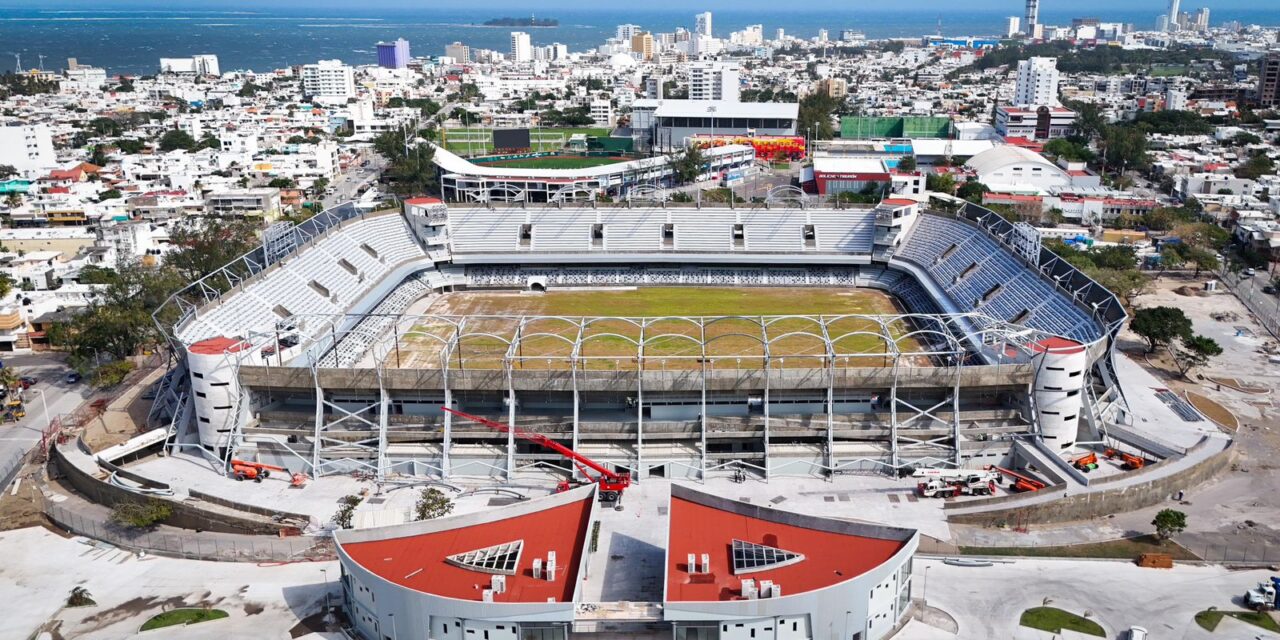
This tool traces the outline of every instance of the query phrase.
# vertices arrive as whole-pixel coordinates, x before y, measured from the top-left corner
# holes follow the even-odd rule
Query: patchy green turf
[[[827,331],[837,354],[836,367],[882,367],[891,364],[878,321],[864,317],[899,314],[892,298],[875,290],[838,288],[645,287],[613,290],[553,291],[544,294],[467,292],[448,294],[437,299],[425,314],[467,317],[467,334],[454,355],[466,359],[466,369],[500,368],[512,338],[519,332],[518,369],[563,369],[572,354],[574,341],[583,338],[579,356],[588,360],[582,366],[591,369],[634,369],[641,339],[645,356],[654,364],[670,369],[699,368],[703,341],[713,368],[761,368],[765,359],[762,340],[769,339],[773,365],[804,369],[825,366],[821,324],[809,317],[785,317],[824,315],[828,318]],[[399,362],[402,367],[437,367],[441,341],[450,339],[454,327],[445,321],[420,323],[400,339]],[[905,322],[890,322],[889,333],[896,339],[909,332]],[[919,351],[917,340],[899,340],[901,352]],[[718,318],[702,326],[684,318]],[[520,316],[548,316],[521,324]],[[928,366],[927,357],[911,360],[916,366]],[[581,328],[579,318],[594,318]],[[641,331],[640,319],[648,319]]]
[[[1024,611],[1020,619],[1020,625],[1053,633],[1059,633],[1064,629],[1100,637],[1105,637],[1105,631],[1100,625],[1093,621],[1078,615],[1052,607],[1036,607]]]
[[[1134,559],[1144,553],[1168,553],[1176,560],[1199,560],[1200,558],[1175,542],[1158,540],[1152,534],[1133,538],[1086,544],[1063,546],[1009,547],[960,547],[960,553],[967,555],[990,556],[1058,557]]]
[[[600,166],[625,162],[628,158],[610,157],[566,156],[548,156],[544,157],[481,163],[484,166],[506,167],[513,168],[564,169],[576,169]]]
[[[604,137],[609,135],[611,129],[605,128],[581,127],[573,128],[539,128],[531,129],[531,134],[534,139],[533,151],[552,151],[559,150],[575,134],[584,134],[588,136]],[[493,149],[490,137],[485,142],[473,141],[469,144],[461,138],[452,139],[448,136],[458,136],[469,132],[482,133],[487,136],[491,130],[478,128],[452,128],[446,130],[444,138],[448,150],[460,154],[480,154],[491,153]],[[550,139],[552,135],[563,136],[563,142],[552,142]]]
[[[166,627],[193,624],[230,617],[227,612],[219,609],[175,609],[154,616],[141,626],[141,632]]]
[[[1269,613],[1249,611],[1233,611],[1205,610],[1195,614],[1194,620],[1200,627],[1210,632],[1215,631],[1223,617],[1229,616],[1275,633],[1280,633],[1280,625]]]

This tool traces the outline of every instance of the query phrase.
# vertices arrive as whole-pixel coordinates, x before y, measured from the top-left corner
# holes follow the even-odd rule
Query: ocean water
[[[235,11],[80,10],[0,9],[0,72],[15,68],[17,53],[25,69],[44,64],[45,68],[62,69],[67,58],[76,57],[80,63],[106,67],[110,73],[147,74],[156,72],[159,58],[211,53],[218,55],[223,70],[248,69],[262,71],[324,59],[340,59],[353,65],[375,62],[374,43],[401,37],[411,41],[413,55],[443,55],[444,45],[458,40],[473,47],[507,50],[510,29],[477,26],[486,20],[505,14],[494,10],[383,9],[354,6],[350,9],[309,11],[289,10]],[[806,12],[716,11],[714,28],[721,37],[750,24],[763,24],[767,38],[778,28],[798,37],[812,37],[825,27],[835,39],[843,28],[862,30],[869,38],[914,37],[941,32],[948,36],[1002,34],[1006,16],[1019,14],[1022,2],[1015,2],[1009,11],[956,9],[942,14],[932,10],[895,9]],[[606,7],[598,10],[555,10],[539,16],[559,19],[559,27],[528,29],[536,46],[560,42],[576,52],[592,48],[612,35],[617,24],[633,23],[654,31],[670,31],[681,25],[692,29],[693,11],[626,11]],[[1153,26],[1156,17],[1151,10],[1119,7],[1113,12],[1097,11],[1079,12],[1045,7],[1041,20],[1049,24],[1067,24],[1080,13],[1143,27]],[[1213,23],[1236,19],[1244,23],[1280,25],[1280,2],[1268,0],[1255,9],[1214,11]]]

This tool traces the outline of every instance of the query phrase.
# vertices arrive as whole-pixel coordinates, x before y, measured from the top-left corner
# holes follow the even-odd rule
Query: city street
[[[356,199],[363,190],[361,186],[375,182],[385,167],[386,161],[380,155],[370,150],[363,153],[346,172],[342,173],[330,183],[331,193],[322,198],[323,206],[327,208]],[[367,167],[360,166],[365,161],[369,162]]]
[[[14,369],[22,376],[35,376],[39,382],[25,392],[26,404],[26,416],[17,422],[0,425],[0,475],[8,475],[11,462],[32,448],[39,440],[43,431],[52,419],[60,415],[72,413],[93,391],[85,381],[69,385],[65,380],[66,374],[71,371],[61,354],[32,353],[12,355],[3,358],[4,365]]]

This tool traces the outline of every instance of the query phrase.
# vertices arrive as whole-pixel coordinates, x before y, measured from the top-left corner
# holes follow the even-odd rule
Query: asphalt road
[[[362,185],[375,183],[386,165],[386,161],[376,153],[368,150],[352,167],[330,183],[333,192],[321,200],[326,208],[356,199],[361,191]],[[365,160],[370,164],[366,167],[359,166]]]
[[[38,378],[37,384],[25,392],[26,406],[26,417],[17,422],[0,425],[0,472],[5,471],[9,461],[27,452],[40,440],[42,432],[54,417],[71,413],[82,404],[91,393],[91,388],[84,382],[69,384],[65,382],[65,375],[70,371],[59,354],[12,354],[2,358],[6,367],[15,368],[20,375],[29,375]]]

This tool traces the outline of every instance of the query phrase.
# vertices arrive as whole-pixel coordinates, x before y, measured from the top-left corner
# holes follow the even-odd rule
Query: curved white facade
[[[1089,365],[1087,351],[1083,346],[1063,340],[1060,344],[1048,346],[1036,357],[1037,363],[1034,387],[1034,397],[1042,438],[1048,447],[1056,451],[1069,449],[1075,445],[1080,418],[1083,414],[1083,390]]]
[[[191,373],[191,393],[194,411],[194,418],[201,446],[212,449],[222,448],[229,444],[232,430],[245,412],[238,401],[241,395],[241,389],[237,374],[236,360],[244,355],[247,345],[241,341],[219,338],[211,338],[189,346],[187,363]]]

